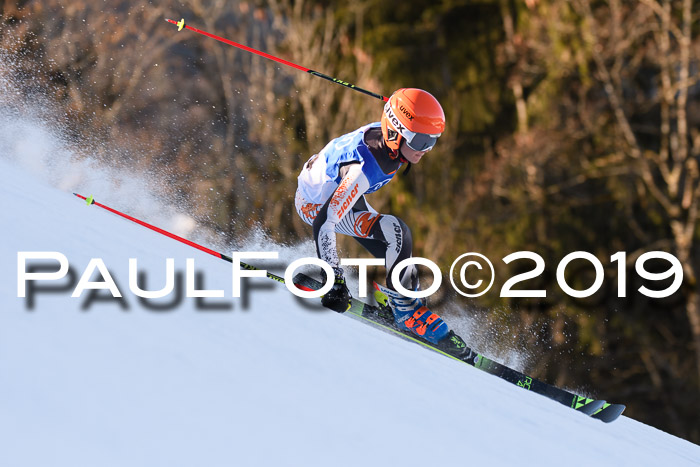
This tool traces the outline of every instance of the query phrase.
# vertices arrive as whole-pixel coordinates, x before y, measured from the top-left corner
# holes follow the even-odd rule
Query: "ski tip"
[[[573,407],[576,410],[590,416],[602,409],[607,402],[604,400],[600,400],[592,399],[582,396],[576,396]]]
[[[605,406],[593,414],[592,417],[593,418],[600,420],[606,423],[610,423],[618,418],[623,413],[626,408],[625,404],[612,404],[606,403]]]

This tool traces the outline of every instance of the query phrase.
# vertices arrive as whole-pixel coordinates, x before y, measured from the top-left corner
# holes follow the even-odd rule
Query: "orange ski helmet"
[[[393,93],[385,105],[381,120],[382,134],[387,147],[391,150],[395,157],[399,155],[399,149],[403,140],[412,149],[418,151],[430,151],[445,128],[445,116],[441,106],[434,96],[424,90],[413,88],[402,88]]]

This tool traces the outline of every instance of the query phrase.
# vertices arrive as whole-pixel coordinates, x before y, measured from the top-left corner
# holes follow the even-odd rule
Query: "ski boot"
[[[321,297],[321,302],[323,306],[337,312],[342,313],[348,310],[351,306],[350,301],[351,297],[341,268],[334,268],[335,276],[335,280],[332,289]],[[324,280],[325,283],[325,274],[323,274]]]
[[[436,346],[440,350],[460,359],[471,352],[460,336],[450,329],[440,316],[430,311],[419,299],[406,297],[397,292],[375,283],[376,290],[375,295],[380,310],[384,313],[392,313],[394,323],[398,329],[412,333]]]
[[[449,329],[446,323],[436,314],[431,312],[419,299],[406,297],[393,290],[375,283],[375,288],[387,298],[381,301],[385,303],[388,301],[394,316],[395,325],[401,330],[413,333],[433,344],[437,344],[442,339],[449,333]],[[380,294],[378,302],[382,299]],[[374,294],[376,299],[378,294]]]

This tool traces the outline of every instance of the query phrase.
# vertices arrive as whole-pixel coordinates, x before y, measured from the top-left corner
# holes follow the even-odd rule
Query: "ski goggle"
[[[407,146],[411,149],[415,151],[424,152],[430,151],[435,145],[440,135],[440,134],[435,135],[420,133],[414,133],[409,130],[405,130],[403,136],[405,137]]]

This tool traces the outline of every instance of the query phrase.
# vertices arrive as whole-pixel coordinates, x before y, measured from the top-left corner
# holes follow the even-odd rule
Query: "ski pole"
[[[210,249],[157,227],[140,220],[107,206],[95,201],[92,196],[86,197],[77,193],[72,194],[83,200],[89,205],[94,205],[149,229],[192,247],[233,264],[233,259],[228,256]],[[278,282],[285,283],[284,278],[268,272],[265,275],[269,278]],[[241,261],[240,266],[245,269],[250,270],[261,270],[258,268]]]
[[[186,25],[184,19],[178,21],[166,19],[169,23],[176,25],[179,32],[184,28],[214,39],[224,43],[277,62],[297,69],[349,88],[384,101],[388,101],[388,97],[369,91],[346,82],[296,64],[244,45],[199,29]]]

